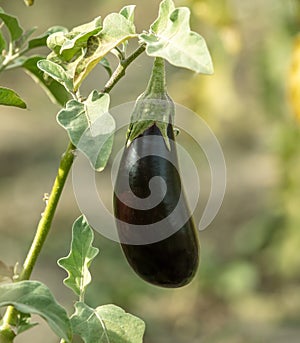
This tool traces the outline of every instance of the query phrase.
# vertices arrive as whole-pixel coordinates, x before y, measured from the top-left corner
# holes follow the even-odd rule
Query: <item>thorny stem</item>
[[[21,272],[18,281],[28,280],[30,277],[33,269],[50,230],[52,222],[57,206],[59,200],[74,159],[74,151],[76,148],[70,141],[69,144],[61,159],[59,168],[51,192],[47,201],[46,206],[39,223],[32,243],[27,255]],[[125,71],[130,64],[141,54],[144,52],[146,46],[142,45],[129,56],[121,62],[107,83],[102,91],[104,93],[109,93],[118,81],[125,75]],[[2,320],[2,324],[0,327],[0,343],[12,343],[16,335],[12,327],[15,325],[17,311],[11,306],[9,306]]]

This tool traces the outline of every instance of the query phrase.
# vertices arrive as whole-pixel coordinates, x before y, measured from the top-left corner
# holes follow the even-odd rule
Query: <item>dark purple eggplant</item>
[[[126,143],[120,163],[115,185],[114,200],[114,210],[117,228],[121,243],[122,249],[130,265],[141,278],[155,285],[166,287],[180,287],[190,282],[196,273],[199,262],[199,243],[196,229],[185,198],[181,182],[173,127],[174,105],[165,90],[164,72],[162,72],[163,64],[162,59],[156,59],[151,78],[146,91],[137,101],[132,116]]]

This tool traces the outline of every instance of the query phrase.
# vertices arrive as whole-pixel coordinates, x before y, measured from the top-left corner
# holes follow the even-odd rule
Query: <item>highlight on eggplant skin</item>
[[[168,125],[167,133],[170,143],[170,149],[168,149],[160,131],[155,123],[144,131],[138,138],[133,140],[129,146],[124,148],[115,185],[114,200],[114,209],[117,227],[122,249],[128,262],[133,269],[141,278],[150,283],[159,286],[173,288],[184,286],[192,280],[198,268],[199,260],[199,242],[196,228],[184,196],[179,204],[179,213],[188,220],[178,227],[178,223],[172,219],[172,212],[177,205],[183,191],[178,170],[178,162],[172,124]],[[144,199],[150,195],[149,182],[155,176],[162,177],[166,185],[166,193],[157,195],[164,196],[157,206],[144,210],[138,208],[132,199],[128,203],[127,194],[123,185],[129,182],[131,190],[137,198]],[[172,233],[164,239],[148,244],[128,244],[132,235],[136,234],[132,228],[132,224],[146,227],[157,222],[157,230]],[[144,150],[149,155],[137,160],[133,166],[130,160],[135,159],[137,155],[143,156]],[[149,140],[140,138],[152,136],[154,144],[149,145]],[[171,218],[163,221],[164,225],[160,228],[160,221],[166,217]],[[129,176],[129,180],[123,180]]]

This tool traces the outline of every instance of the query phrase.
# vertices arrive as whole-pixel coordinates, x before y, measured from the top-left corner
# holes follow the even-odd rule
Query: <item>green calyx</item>
[[[144,93],[141,94],[137,100],[131,116],[130,125],[127,134],[127,146],[129,146],[132,141],[139,136],[144,133],[144,131],[155,124],[159,129],[169,150],[170,148],[170,144],[167,132],[168,125],[173,124],[175,110],[174,103],[167,93],[166,88],[165,73],[164,60],[161,58],[155,58],[151,76],[147,87]]]

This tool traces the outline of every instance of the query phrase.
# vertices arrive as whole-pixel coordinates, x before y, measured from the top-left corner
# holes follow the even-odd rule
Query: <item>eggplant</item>
[[[181,182],[173,127],[174,109],[174,104],[166,92],[163,64],[162,59],[156,58],[151,78],[146,90],[138,99],[132,114],[131,121],[114,188],[113,204],[117,228],[123,252],[129,264],[138,275],[146,281],[157,286],[173,288],[183,286],[189,283],[195,275],[199,262],[199,242],[196,228],[188,207]]]

